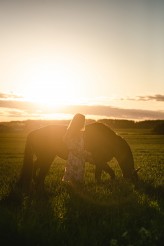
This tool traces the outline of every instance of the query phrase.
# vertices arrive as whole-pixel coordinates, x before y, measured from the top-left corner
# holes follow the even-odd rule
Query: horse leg
[[[48,159],[44,160],[45,159],[39,160],[38,160],[36,168],[39,168],[38,172],[36,169],[36,174],[35,174],[36,176],[35,177],[37,189],[40,190],[44,189],[44,184],[45,178],[50,168],[52,162],[54,158],[53,159],[49,160],[51,159],[46,160]]]
[[[116,179],[115,178],[115,173],[111,167],[108,167],[110,166],[106,163],[103,163],[102,165],[102,169],[107,173],[109,174],[112,180]]]
[[[19,187],[21,187],[22,191],[27,192],[29,192],[31,189],[31,185],[33,169],[33,155],[32,140],[30,136],[30,134],[27,138],[27,139],[24,152],[23,166],[22,167],[19,179],[17,184],[18,184]]]
[[[34,183],[37,183],[37,178],[40,167],[40,162],[38,159],[34,161],[33,174],[33,178],[32,176]]]
[[[100,165],[96,164],[95,175],[95,179],[97,183],[101,183],[101,180],[102,168]]]

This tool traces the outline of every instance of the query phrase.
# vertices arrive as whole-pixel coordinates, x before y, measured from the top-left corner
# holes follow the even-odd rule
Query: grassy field
[[[121,172],[115,160],[112,160],[110,164],[115,170],[117,177],[116,181],[112,183],[107,175],[103,173],[103,183],[98,185],[94,180],[94,166],[86,163],[86,183],[81,191],[74,190],[70,190],[62,184],[61,180],[64,172],[65,161],[59,158],[54,161],[45,182],[45,190],[41,195],[34,192],[28,196],[22,194],[17,190],[15,185],[19,175],[22,166],[23,154],[26,137],[26,133],[0,133],[0,245],[28,245],[32,246],[47,245],[92,245],[96,246],[101,245],[115,246],[120,245],[145,245],[154,246],[163,245],[164,237],[164,135],[151,135],[148,130],[118,130],[118,133],[126,139],[130,145],[133,153],[136,167],[142,167],[139,173],[140,181],[137,187],[130,183],[122,179]]]

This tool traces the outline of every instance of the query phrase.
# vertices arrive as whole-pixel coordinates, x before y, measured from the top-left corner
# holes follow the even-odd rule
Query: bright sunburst
[[[73,60],[68,59],[58,59],[55,63],[55,61],[50,62],[48,61],[37,61],[36,63],[30,64],[26,71],[26,85],[25,98],[29,100],[34,102],[41,103],[47,106],[57,106],[79,103],[80,101],[80,91],[79,84],[83,86],[83,80],[85,76],[86,78],[85,72],[82,66]]]

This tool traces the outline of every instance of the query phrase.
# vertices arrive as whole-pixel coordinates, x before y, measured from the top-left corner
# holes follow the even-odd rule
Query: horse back
[[[49,125],[35,130],[29,133],[28,138],[29,140],[30,138],[30,143],[33,149],[34,153],[52,152],[62,152],[61,148],[62,149],[66,148],[65,147],[63,140],[63,137],[66,131],[66,129],[67,127],[63,125]]]
[[[116,138],[116,134],[111,128],[104,124],[96,122],[96,123],[89,124],[86,126],[85,135],[85,139],[86,149],[92,153],[94,157],[94,159],[98,161],[99,162],[104,162],[109,161],[113,158],[114,154],[114,144],[113,144]]]

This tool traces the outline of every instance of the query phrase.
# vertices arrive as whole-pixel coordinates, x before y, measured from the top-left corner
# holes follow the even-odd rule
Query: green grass
[[[116,161],[112,160],[110,164],[115,171],[117,175],[116,181],[112,183],[107,175],[103,173],[103,182],[100,186],[94,182],[94,166],[86,163],[86,182],[80,191],[68,189],[61,181],[63,175],[65,163],[62,159],[58,158],[54,161],[46,178],[45,185],[45,190],[42,194],[38,194],[34,191],[29,196],[21,194],[16,188],[15,184],[18,178],[22,164],[24,147],[26,138],[26,134],[20,133],[0,134],[0,241],[1,245],[69,245],[92,245],[96,246],[101,245],[107,245],[112,246],[121,245],[145,245],[154,246],[163,245],[164,205],[164,136],[151,135],[148,130],[133,130],[129,129],[117,132],[125,138],[132,148],[136,167],[142,167],[139,174],[141,181],[137,187],[123,180],[120,170]]]

